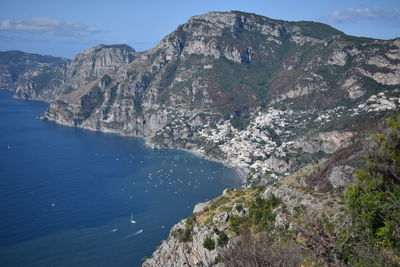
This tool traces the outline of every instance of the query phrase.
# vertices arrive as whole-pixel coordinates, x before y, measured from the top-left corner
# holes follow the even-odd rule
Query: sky
[[[369,37],[383,39],[389,39],[400,37],[400,0],[337,0],[333,1],[321,0],[277,0],[273,1],[267,0],[163,0],[64,0],[0,0],[0,51],[13,50],[20,50],[28,52],[72,58],[78,53],[85,49],[98,44],[127,44],[139,51],[144,51],[154,46],[166,35],[172,32],[179,24],[183,24],[192,16],[206,13],[210,11],[224,11],[237,10],[254,13],[275,19],[294,21],[305,20],[326,23],[350,35]]]

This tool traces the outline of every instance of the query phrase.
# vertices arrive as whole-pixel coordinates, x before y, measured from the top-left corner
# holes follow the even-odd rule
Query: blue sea
[[[225,188],[240,187],[240,179],[234,171],[219,164],[202,159],[186,152],[173,150],[153,150],[145,146],[143,139],[94,132],[61,126],[51,122],[35,119],[49,106],[45,102],[14,100],[11,92],[0,91],[0,266],[140,266],[142,257],[150,256],[159,243],[168,236],[171,226],[191,214],[194,205],[220,195]],[[130,222],[132,216],[136,223]]]

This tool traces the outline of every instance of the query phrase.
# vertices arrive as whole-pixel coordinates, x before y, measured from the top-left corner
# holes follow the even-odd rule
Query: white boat
[[[143,229],[141,229],[134,234],[137,235],[143,232]]]
[[[131,215],[130,222],[133,224],[137,223],[136,222],[133,217],[133,212]]]
[[[118,229],[116,225],[115,226],[112,230],[112,232],[114,232],[118,231]]]

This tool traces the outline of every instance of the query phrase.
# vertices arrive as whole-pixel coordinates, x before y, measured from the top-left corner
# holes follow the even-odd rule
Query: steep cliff
[[[61,85],[57,88],[53,89],[53,94],[57,95],[56,99],[61,96],[74,91],[107,73],[113,73],[123,66],[128,64],[134,60],[136,53],[134,49],[126,45],[98,45],[87,49],[75,56],[75,58],[66,66],[64,78]]]
[[[1,52],[0,57],[0,85],[2,89],[15,90],[15,97],[25,99],[38,99],[48,101],[52,101],[85,85],[105,74],[114,72],[124,65],[132,62],[135,57],[136,53],[134,49],[126,45],[97,45],[80,53],[72,60],[48,56],[43,56],[15,51]]]
[[[63,96],[57,101],[52,103],[42,118],[70,126],[129,135],[147,137],[151,146],[187,149],[242,169],[249,176],[248,183],[261,184],[275,180],[323,155],[330,154],[351,144],[353,138],[362,129],[356,126],[368,121],[375,121],[398,110],[400,83],[399,79],[400,40],[376,40],[349,36],[327,25],[311,22],[291,22],[275,20],[253,14],[234,12],[213,12],[194,17],[167,36],[155,47],[143,53],[114,73],[109,73]]]

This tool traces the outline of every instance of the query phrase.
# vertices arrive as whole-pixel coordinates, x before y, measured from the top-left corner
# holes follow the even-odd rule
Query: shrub
[[[380,135],[374,136],[368,148],[367,165],[367,169],[356,171],[356,183],[347,187],[345,194],[345,202],[349,212],[352,216],[356,230],[367,237],[372,244],[379,245],[389,248],[400,248],[400,134],[400,115],[393,119],[389,119],[387,123],[389,127]]]
[[[272,223],[275,219],[275,214],[271,211],[280,204],[280,200],[274,196],[267,199],[263,199],[258,196],[257,195],[256,199],[248,204],[249,208],[249,214],[243,217],[237,216],[229,216],[229,225],[230,229],[238,235],[240,234],[242,230],[247,231],[255,228],[259,232],[265,232],[271,227]]]
[[[239,212],[243,211],[243,206],[240,204],[239,203],[236,207],[236,210]]]
[[[232,245],[220,251],[221,258],[227,267],[248,266],[300,266],[306,257],[308,257],[308,252],[303,250],[292,241],[285,244],[277,244],[271,236],[265,235],[259,238],[252,237],[251,235],[243,235]]]
[[[194,224],[196,221],[196,216],[192,214],[186,221],[185,227],[184,229],[180,228],[172,232],[172,236],[177,239],[178,239],[179,242],[188,242],[192,241],[193,237],[193,228]]]
[[[219,246],[223,247],[228,244],[229,238],[225,233],[226,232],[221,231],[218,233],[218,237],[217,242]]]
[[[204,240],[203,244],[204,248],[205,248],[211,251],[211,250],[215,249],[215,241],[212,239],[208,237]]]
[[[239,115],[235,114],[230,120],[231,125],[235,128],[239,130],[245,130],[251,122],[250,117],[248,114],[242,114],[240,113]]]

